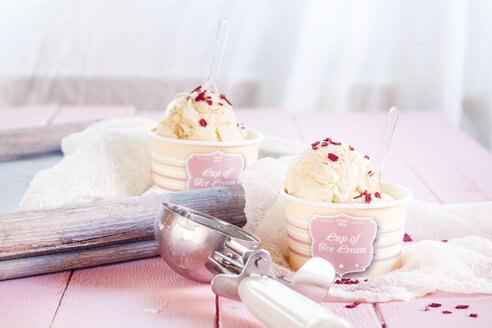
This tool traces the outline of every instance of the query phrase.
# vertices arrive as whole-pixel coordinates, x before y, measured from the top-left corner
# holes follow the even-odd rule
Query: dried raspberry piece
[[[441,240],[441,242],[445,243],[449,241],[447,240]]]
[[[369,279],[364,279],[364,282],[367,282],[368,280]]]
[[[364,155],[364,159],[365,158],[369,160],[370,159],[368,155]]]
[[[381,194],[379,192],[375,192],[374,195],[376,198],[381,198]]]
[[[201,85],[197,87],[190,93],[192,93],[200,90],[202,86]]]
[[[325,147],[329,145],[328,144],[327,142],[323,142],[322,144],[321,142],[321,147]]]
[[[341,145],[341,142],[337,142],[331,141],[331,144],[336,145]]]
[[[413,241],[413,240],[410,235],[409,235],[406,233],[405,233],[403,238],[403,242],[409,242]],[[435,304],[434,302],[433,304]]]
[[[471,313],[469,316],[469,317],[476,318],[478,317],[478,314],[475,313]]]
[[[355,148],[353,146],[349,145],[349,149],[350,151],[354,151]]]
[[[210,97],[205,97],[206,90],[205,90],[201,92],[195,97],[195,100],[196,102],[201,101],[205,101]]]
[[[223,106],[223,103],[219,102],[218,104],[221,106]]]
[[[192,98],[189,96],[190,95],[186,96],[186,100],[188,101]]]
[[[439,303],[432,303],[427,305],[430,307],[437,308],[437,307],[441,307],[443,305]]]
[[[312,149],[314,150],[318,150],[319,148],[315,146],[313,146]]]
[[[220,98],[224,100],[231,106],[232,106],[232,105],[229,100],[228,100],[224,94],[220,94]]]
[[[365,203],[370,203],[372,201],[371,194],[367,194],[366,192],[365,197]]]
[[[444,314],[450,314],[453,312],[445,310],[441,312]]]
[[[207,125],[207,121],[206,120],[202,118],[199,122],[202,127],[206,127]]]
[[[355,279],[353,280],[349,278],[343,278],[335,281],[335,284],[341,284],[345,285],[358,284],[359,282],[359,280]]]
[[[349,309],[353,308],[358,307],[356,306],[360,305],[360,302],[354,302],[354,303],[346,305],[345,307],[347,308],[351,308]]]
[[[375,174],[374,173],[373,171],[368,171],[368,176],[371,177]]]
[[[332,140],[330,137],[326,137],[328,138],[323,139],[323,141],[328,142],[330,142],[331,144]]]
[[[338,156],[332,153],[328,153],[328,157],[330,160],[334,162],[338,160]]]
[[[469,305],[458,305],[454,308],[457,309],[465,309],[469,308]]]
[[[311,146],[314,147],[318,146],[320,143],[321,142],[317,141],[313,143],[312,142]]]

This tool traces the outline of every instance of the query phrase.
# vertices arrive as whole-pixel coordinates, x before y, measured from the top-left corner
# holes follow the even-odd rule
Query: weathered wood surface
[[[94,122],[94,121],[78,122],[53,125],[3,130],[0,130],[0,161],[6,161],[33,155],[59,151],[61,139],[70,134],[81,131]]]
[[[189,207],[238,225],[245,224],[244,207],[244,191],[240,185],[220,187],[165,194],[141,196],[116,200],[102,201],[38,210],[16,212],[0,215],[0,280],[86,267],[154,256],[158,254],[154,240],[154,221],[161,202],[167,201]]]
[[[180,277],[158,258],[147,259],[74,271],[72,279],[67,272],[5,281],[0,282],[0,318],[4,327],[51,327],[103,326],[107,327],[138,326],[154,327],[169,326],[189,327],[193,326],[244,327],[261,326],[241,303],[220,298],[215,304],[215,310],[210,310],[215,302],[208,285],[199,285]],[[484,194],[490,200],[491,183],[487,172],[492,156],[489,152],[447,122],[438,114],[424,112],[420,113],[403,113],[385,169],[384,178],[390,181],[399,182],[409,187],[417,198],[433,202],[470,201],[483,199]],[[426,297],[407,302],[394,302],[374,304],[364,304],[354,309],[346,309],[344,302],[324,303],[326,307],[350,320],[354,327],[380,327],[383,322],[388,328],[399,327],[492,327],[492,311],[491,296],[434,293]],[[304,143],[320,136],[332,136],[354,144],[371,155],[384,123],[384,114],[359,113],[355,114],[317,113],[294,115],[284,111],[262,110],[255,112],[237,110],[237,115],[247,126],[278,137],[302,138]],[[447,316],[437,311],[421,311],[422,306],[431,302],[437,302],[450,307],[455,303],[470,304],[470,312],[477,311],[479,318],[469,318],[466,313],[456,310]],[[148,312],[143,309],[155,309],[158,313]]]

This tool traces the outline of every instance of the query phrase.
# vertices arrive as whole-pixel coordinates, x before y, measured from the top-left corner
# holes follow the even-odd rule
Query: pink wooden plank
[[[285,110],[274,108],[263,109],[253,108],[246,108],[242,109],[236,109],[235,112],[238,121],[244,124],[248,128],[257,130],[268,136],[282,138],[293,141],[300,141],[300,137],[293,119],[293,115]]]
[[[492,297],[479,295],[475,296],[470,296],[464,295],[447,297],[441,293],[438,295],[433,295],[423,298],[402,302],[381,303],[377,305],[382,314],[382,318],[388,328],[396,327],[400,328],[421,327],[444,327],[451,328],[472,327],[476,328],[483,327],[492,327],[492,318],[491,314],[492,308]],[[429,311],[425,311],[426,304],[438,303],[443,305],[438,308],[430,308]],[[469,309],[454,309],[458,305],[469,305]],[[472,313],[478,314],[477,318],[468,317]],[[451,314],[442,314],[446,310],[451,311]]]
[[[231,327],[237,328],[256,327],[265,327],[261,322],[251,315],[247,309],[242,303],[228,299],[220,298],[220,327],[228,328]],[[381,324],[378,319],[373,308],[372,304],[362,304],[355,308],[349,309],[344,306],[350,303],[323,303],[323,306],[330,311],[344,318],[349,321],[353,328],[362,328],[381,327]]]
[[[19,328],[26,327],[49,327],[51,323],[56,311],[69,277],[69,272],[63,272],[54,274],[11,280],[0,282],[0,327],[14,327]]]
[[[33,105],[31,106],[26,106],[4,107],[0,108],[0,129],[9,129],[29,127],[47,125],[57,110],[57,105]]]
[[[407,163],[411,163],[412,166],[426,182],[433,191],[439,193],[439,198],[445,202],[459,202],[480,201],[492,199],[492,163],[492,154],[458,129],[454,127],[439,114],[432,112],[409,112],[401,115],[398,127],[398,132],[395,136],[395,146]]]
[[[147,118],[155,121],[158,122],[164,117],[164,111],[157,111],[145,110],[143,111],[138,111],[136,115],[136,117],[138,117]]]
[[[112,119],[133,117],[136,113],[136,109],[131,106],[116,106],[94,105],[76,105],[72,106],[62,106],[57,114],[52,121],[52,124],[66,123],[93,120]]]
[[[163,327],[215,327],[215,297],[208,284],[199,284],[186,279],[176,273],[160,258],[154,258],[92,268],[75,271],[68,286],[54,322],[53,327]]]

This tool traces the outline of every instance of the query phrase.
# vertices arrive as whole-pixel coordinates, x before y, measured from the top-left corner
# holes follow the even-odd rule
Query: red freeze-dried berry
[[[313,143],[310,145],[313,147],[315,147],[321,143],[318,141]]]
[[[349,150],[354,151],[355,148],[354,147],[349,145]]]
[[[471,313],[469,316],[469,317],[476,318],[478,317],[478,314],[475,313]]]
[[[323,139],[323,141],[328,142],[332,142],[332,139],[330,137],[326,137],[328,138]]]
[[[364,279],[365,282],[369,281],[367,280],[369,279]]]
[[[348,308],[354,308],[358,306],[359,304],[360,306],[360,302],[354,302],[354,303],[346,305],[345,307]]]
[[[439,303],[432,303],[427,305],[430,307],[434,307],[435,308],[440,307],[443,305]]]
[[[220,98],[224,100],[231,106],[232,106],[232,105],[229,100],[228,100],[224,94],[220,94]]]
[[[221,106],[223,106],[223,103],[219,102],[218,104]]]
[[[212,100],[208,100],[206,101],[209,106],[211,106],[213,104]]]
[[[335,281],[335,284],[341,284],[345,285],[358,284],[359,282],[359,280],[355,279],[353,280],[349,278],[343,278]]]
[[[206,120],[202,118],[199,122],[202,127],[206,127],[207,125],[207,121]]]
[[[199,86],[192,91],[192,93],[200,90],[201,89],[201,85]]]
[[[368,171],[368,176],[371,177],[375,174],[374,173],[373,171]]]
[[[328,153],[328,157],[330,160],[334,162],[338,160],[338,156],[332,153]]]
[[[188,95],[186,98],[187,101],[191,99],[190,95],[189,97]]]
[[[441,312],[444,314],[450,314],[453,312],[449,311],[446,310]]]
[[[441,242],[445,243],[449,241],[447,240],[441,240]]]
[[[374,195],[376,198],[381,198],[381,194],[379,192],[375,192]]]
[[[414,240],[411,237],[411,236],[406,233],[405,232],[403,239],[404,242],[410,242]],[[438,304],[436,303],[431,303],[434,304]]]
[[[319,148],[315,146],[313,146],[312,149],[314,150],[318,150]]]
[[[367,194],[366,192],[365,197],[365,203],[370,203],[372,201],[371,194]]]
[[[469,305],[458,305],[454,308],[459,309],[465,309],[469,308]]]
[[[322,144],[321,142],[321,147],[325,147],[329,145],[328,144],[327,142],[323,142]]]
[[[341,145],[341,142],[337,142],[331,141],[331,144],[336,145]]]
[[[369,160],[370,159],[368,155],[364,155],[364,159],[365,158]]]
[[[205,90],[201,92],[196,96],[195,100],[196,102],[200,101],[204,101],[209,97],[205,97],[206,90]]]

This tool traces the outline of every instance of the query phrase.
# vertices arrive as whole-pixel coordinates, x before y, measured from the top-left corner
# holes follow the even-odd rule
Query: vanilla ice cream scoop
[[[289,166],[285,182],[285,192],[293,196],[310,200],[338,203],[369,203],[390,200],[390,196],[380,193],[378,189],[377,178],[372,170],[368,156],[363,155],[351,146],[334,141],[330,137],[320,141],[314,142],[310,148],[306,149],[293,158]]]
[[[241,141],[247,139],[247,133],[245,128],[236,120],[231,104],[223,94],[219,95],[211,91],[199,87],[190,93],[179,93],[168,106],[165,117],[158,125],[155,130],[156,134],[167,137],[191,140],[210,141]]]

